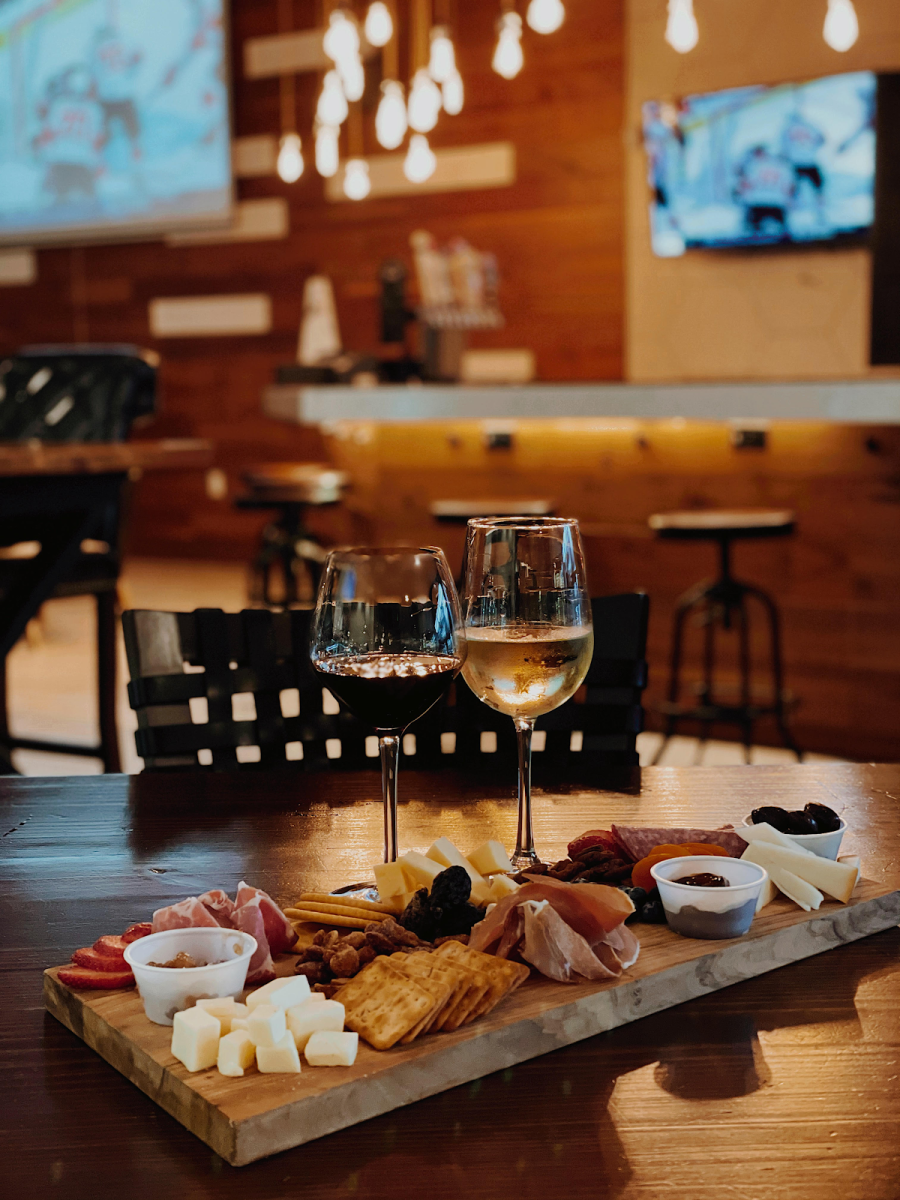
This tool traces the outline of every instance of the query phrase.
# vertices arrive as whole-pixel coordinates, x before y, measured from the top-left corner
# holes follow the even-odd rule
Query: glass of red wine
[[[401,736],[411,723],[428,711],[445,693],[461,669],[466,652],[459,600],[451,571],[442,550],[434,547],[412,548],[343,548],[328,553],[320,585],[311,638],[311,661],[329,691],[360,720],[373,727],[379,738],[384,804],[384,861],[397,860],[397,773]]]

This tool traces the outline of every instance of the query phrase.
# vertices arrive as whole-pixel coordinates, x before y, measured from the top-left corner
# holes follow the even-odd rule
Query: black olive
[[[813,834],[819,832],[818,826],[815,820],[805,812],[801,810],[795,810],[787,814],[791,828],[785,831],[790,834],[801,835]]]
[[[763,806],[752,811],[751,816],[752,823],[757,824],[766,823],[783,833],[797,832],[792,829],[789,814],[782,808],[771,806]]]
[[[661,924],[666,922],[664,909],[658,892],[654,891],[640,907],[638,911],[638,918],[642,923]]]
[[[804,812],[815,821],[819,832],[832,832],[840,829],[841,820],[838,814],[827,806],[812,802],[805,805]]]

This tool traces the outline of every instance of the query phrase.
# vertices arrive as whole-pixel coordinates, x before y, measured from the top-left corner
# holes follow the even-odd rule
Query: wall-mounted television
[[[857,71],[796,84],[746,87],[687,97],[677,102],[648,102],[643,105],[643,132],[651,194],[650,217],[652,248],[658,256],[675,257],[695,248],[719,249],[832,242],[861,237],[874,221],[876,75]]]
[[[0,0],[0,243],[33,243],[157,236],[178,229],[228,222],[233,205],[224,0]]]

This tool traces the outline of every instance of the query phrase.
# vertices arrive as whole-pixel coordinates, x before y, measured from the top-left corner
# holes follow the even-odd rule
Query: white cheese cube
[[[490,875],[503,872],[508,872],[512,870],[512,865],[507,853],[501,843],[495,840],[488,840],[467,856],[468,861],[474,869],[482,875]]]
[[[242,1077],[246,1069],[253,1064],[256,1050],[252,1040],[246,1030],[238,1030],[230,1033],[221,1038],[218,1049],[217,1066],[219,1072],[224,1075],[234,1077]]]
[[[236,1001],[231,997],[225,998],[204,998],[197,1001],[196,1007],[203,1009],[219,1019],[221,1028],[221,1035],[224,1036],[230,1033],[232,1029],[232,1021],[237,1018],[246,1018],[248,1010],[247,1006]]]
[[[303,1050],[312,1034],[318,1031],[340,1032],[344,1029],[345,1009],[343,1004],[334,1000],[327,1000],[323,1003],[309,1005],[303,1004],[287,1011],[287,1026],[299,1050]]]
[[[414,888],[426,887],[430,890],[434,879],[444,868],[444,864],[439,862],[416,851],[409,851],[398,861],[403,865],[403,869],[408,876]]]
[[[284,1009],[273,1006],[261,1004],[252,1009],[247,1020],[247,1032],[257,1047],[263,1046],[270,1047],[279,1043],[283,1038],[286,1031],[286,1014]]]
[[[308,998],[310,994],[309,980],[304,976],[297,975],[276,979],[252,992],[247,999],[247,1007],[252,1010],[261,1005],[269,1005],[286,1010]]]
[[[230,1032],[234,1032],[240,1030],[248,1030],[248,1017],[244,1016],[232,1018]]]
[[[298,1052],[293,1038],[289,1032],[285,1032],[282,1038],[274,1045],[257,1045],[256,1050],[257,1067],[261,1073],[299,1073],[301,1069]],[[284,1010],[279,1010],[283,1016]]]
[[[506,875],[498,874],[491,881],[489,896],[489,903],[497,903],[502,899],[518,890],[520,885]]]
[[[202,1070],[216,1065],[220,1035],[220,1023],[217,1018],[200,1008],[196,1007],[179,1012],[174,1015],[171,1053],[191,1072]]]
[[[388,901],[410,889],[411,882],[403,866],[402,861],[374,864],[373,869],[375,880],[379,895],[382,901]]]
[[[320,1031],[313,1033],[306,1045],[304,1055],[309,1066],[351,1066],[355,1061],[358,1049],[358,1034],[349,1032],[333,1032]]]

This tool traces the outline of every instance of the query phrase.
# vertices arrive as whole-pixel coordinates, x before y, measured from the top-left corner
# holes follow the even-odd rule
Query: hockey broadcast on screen
[[[228,215],[231,202],[230,134],[222,0],[0,0],[0,241],[51,238],[74,232],[93,234],[160,231]]]

